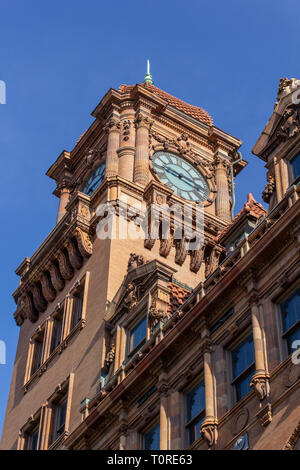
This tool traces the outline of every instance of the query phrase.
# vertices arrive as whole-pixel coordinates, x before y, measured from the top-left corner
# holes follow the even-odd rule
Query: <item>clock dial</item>
[[[208,184],[202,174],[189,163],[185,160],[168,152],[158,152],[153,155],[152,159],[154,168],[162,183],[166,184],[168,186],[173,190],[175,194],[188,200],[195,202],[203,202],[208,198],[209,192]]]
[[[105,163],[102,163],[94,170],[88,179],[85,183],[83,187],[82,192],[88,195],[89,196],[91,196],[95,190],[99,187],[104,178],[105,170]]]

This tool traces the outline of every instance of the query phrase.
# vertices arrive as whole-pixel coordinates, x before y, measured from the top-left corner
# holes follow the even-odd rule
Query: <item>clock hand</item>
[[[174,176],[178,177],[180,180],[184,181],[188,184],[195,188],[199,191],[200,189],[195,185],[193,181],[181,174],[176,172],[177,171],[172,170],[167,167],[166,166],[165,170]]]

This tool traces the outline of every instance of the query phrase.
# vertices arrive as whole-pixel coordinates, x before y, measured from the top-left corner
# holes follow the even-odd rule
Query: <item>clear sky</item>
[[[266,183],[264,164],[250,152],[272,112],[280,76],[300,78],[299,47],[299,27],[300,5],[298,0],[185,0],[127,0],[110,2],[101,0],[54,0],[50,2],[11,0],[0,4],[0,80],[5,81],[7,88],[7,105],[0,104],[0,151],[2,170],[0,192],[1,215],[1,314],[0,339],[7,343],[7,365],[0,365],[0,432],[2,427],[18,334],[13,318],[15,307],[11,294],[19,282],[14,270],[26,256],[31,256],[56,223],[57,199],[52,194],[54,182],[45,176],[45,172],[63,149],[71,150],[77,139],[92,122],[90,113],[109,88],[143,81],[148,57],[151,61],[151,70],[156,85],[189,103],[201,106],[211,114],[216,126],[243,140],[242,152],[249,165],[236,180],[237,210],[242,207],[249,191],[261,202],[261,193]]]

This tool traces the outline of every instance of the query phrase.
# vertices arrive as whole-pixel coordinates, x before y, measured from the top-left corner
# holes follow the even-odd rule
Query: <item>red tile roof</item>
[[[212,127],[213,123],[212,117],[203,109],[199,107],[192,105],[188,104],[153,85],[148,83],[141,84],[142,85],[161,98],[168,102],[169,105],[172,106],[188,115]],[[137,85],[121,85],[118,90],[121,93],[127,93],[131,91]]]
[[[172,282],[169,283],[170,295],[170,304],[168,308],[168,312],[172,314],[174,314],[177,309],[183,304],[186,299],[191,293],[191,292],[176,284]]]
[[[241,219],[243,215],[248,213],[248,214],[257,218],[258,220],[261,216],[265,216],[267,213],[263,206],[255,200],[252,194],[248,192],[247,200],[243,207],[234,218],[230,224],[226,227],[224,229],[219,235],[219,239],[223,238],[224,235]]]

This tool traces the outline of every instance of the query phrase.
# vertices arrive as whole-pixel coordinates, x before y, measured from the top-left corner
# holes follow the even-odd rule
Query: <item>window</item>
[[[159,450],[160,448],[160,427],[158,422],[157,424],[148,431],[144,433],[143,438],[143,449],[146,450]]]
[[[295,180],[300,174],[300,152],[291,160],[293,176],[293,180]]]
[[[83,296],[84,292],[83,288],[82,288],[75,294],[74,295],[72,301],[72,311],[71,326],[71,330],[78,324],[82,317]]]
[[[287,351],[290,355],[293,351],[292,345],[295,340],[300,340],[300,287],[296,292],[292,294],[289,298],[280,305],[281,309],[282,319],[283,334],[282,335],[286,343]]]
[[[54,317],[54,321],[52,335],[51,347],[50,354],[56,349],[61,342],[62,337],[63,321],[63,315],[64,307],[61,307],[58,312]]]
[[[43,346],[45,333],[44,330],[41,332],[35,337],[34,342],[33,361],[32,359],[31,375],[35,373],[40,367],[42,363]]]
[[[38,446],[39,430],[39,426],[37,426],[29,432],[27,433],[26,440],[26,447],[25,445],[26,450],[38,450]]]
[[[201,433],[200,427],[203,420],[205,416],[205,392],[204,381],[202,381],[197,385],[189,392],[185,395],[186,405],[186,426],[188,437],[188,444],[190,445],[196,440],[200,437]]]
[[[130,353],[132,353],[140,346],[145,342],[147,329],[147,318],[145,315],[140,322],[133,328],[130,330],[129,343],[129,349]]]
[[[235,394],[235,401],[238,401],[250,391],[250,382],[255,369],[255,361],[253,339],[252,333],[231,351],[232,373],[232,384],[234,388]]]
[[[65,429],[66,416],[67,404],[67,397],[65,396],[58,404],[54,405],[53,412],[54,410],[53,422],[54,426],[53,433],[53,438],[52,442],[53,442],[57,439],[64,433]]]

